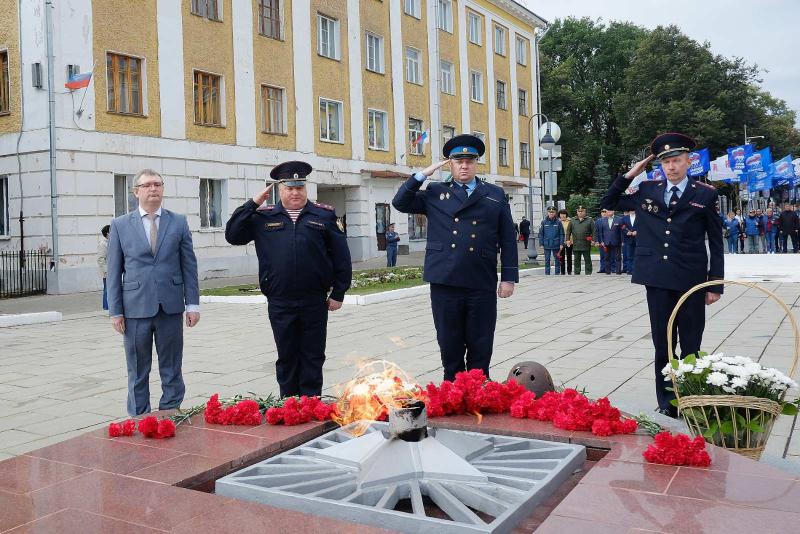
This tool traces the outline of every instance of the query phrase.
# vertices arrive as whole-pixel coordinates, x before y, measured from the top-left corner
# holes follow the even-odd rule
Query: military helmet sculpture
[[[509,373],[508,379],[512,379],[520,383],[527,390],[535,393],[537,397],[541,397],[545,393],[549,391],[555,391],[555,387],[551,375],[543,365],[539,363],[531,361],[526,361],[516,364]]]

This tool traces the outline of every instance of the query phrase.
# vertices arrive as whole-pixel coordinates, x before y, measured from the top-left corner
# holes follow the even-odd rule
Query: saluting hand
[[[641,174],[645,170],[647,165],[656,157],[651,154],[651,155],[633,165],[633,166],[625,175],[625,179],[632,179]]]
[[[270,184],[260,193],[251,199],[259,206],[265,202],[274,186],[274,184]]]
[[[444,160],[436,163],[434,163],[425,169],[421,171],[427,178],[433,175],[433,173],[442,167],[450,161],[448,158]]]

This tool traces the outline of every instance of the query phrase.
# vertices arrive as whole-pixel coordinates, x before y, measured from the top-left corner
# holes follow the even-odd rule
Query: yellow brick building
[[[252,248],[227,246],[223,238],[227,215],[261,188],[273,165],[289,159],[304,159],[314,166],[310,198],[334,205],[346,226],[353,259],[365,259],[381,254],[385,225],[395,221],[404,245],[415,251],[424,247],[425,219],[394,212],[389,203],[404,177],[439,158],[444,141],[456,134],[469,131],[483,137],[488,150],[479,167],[480,176],[506,188],[516,221],[527,211],[527,180],[531,149],[527,119],[537,110],[534,38],[547,23],[514,0],[72,0],[23,2],[0,0],[0,110],[0,249],[17,249],[23,237],[27,248],[49,248],[58,254],[54,291],[65,292],[94,289],[101,283],[94,264],[98,229],[136,205],[129,193],[132,175],[145,166],[154,168],[166,177],[166,207],[188,215],[203,276],[230,276],[254,272],[255,257]],[[55,211],[51,209],[50,146],[47,130],[52,122],[55,130]],[[90,86],[71,91],[64,87],[70,74],[92,72]],[[50,116],[48,79],[53,78],[55,113]],[[52,78],[48,72],[47,36],[53,44]],[[21,210],[26,222],[21,232],[17,217]],[[430,143],[415,143],[427,131]],[[53,15],[49,31],[46,14]]]

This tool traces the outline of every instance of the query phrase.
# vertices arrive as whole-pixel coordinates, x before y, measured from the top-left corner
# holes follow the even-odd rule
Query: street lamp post
[[[530,223],[533,227],[533,201],[532,170],[533,162],[532,143],[533,139],[532,124],[533,119],[537,117],[543,117],[547,125],[547,129],[539,144],[540,147],[552,151],[555,141],[550,131],[550,122],[546,115],[542,113],[533,113],[529,119],[528,125],[529,139],[529,147],[530,155],[528,165],[528,169],[529,179],[528,183],[529,193],[529,211],[528,215]],[[535,233],[531,227],[531,232],[529,236],[528,251],[528,257],[531,261],[536,260],[538,254],[535,242]],[[552,171],[552,152],[551,154],[551,173]]]

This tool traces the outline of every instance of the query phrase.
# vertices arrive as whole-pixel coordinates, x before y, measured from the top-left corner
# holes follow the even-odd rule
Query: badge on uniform
[[[450,196],[450,193],[448,192],[445,193],[445,198],[449,200]]]
[[[336,223],[337,226],[340,231],[344,233],[344,226],[341,219],[337,218]]]
[[[444,200],[445,199],[445,195],[444,193],[440,193],[440,197],[439,195],[440,200]]]
[[[265,227],[266,227],[267,230],[278,230],[283,228],[284,226],[284,222],[274,222],[272,223],[266,223]]]

